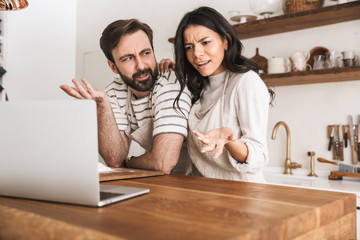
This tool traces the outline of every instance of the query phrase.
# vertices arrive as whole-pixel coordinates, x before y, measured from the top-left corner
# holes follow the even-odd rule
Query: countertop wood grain
[[[297,188],[194,177],[170,175],[114,181],[103,183],[110,185],[118,185],[149,188],[150,193],[100,208],[96,208],[13,198],[0,197],[0,239],[155,239],[322,239],[356,239],[356,198],[355,194]]]

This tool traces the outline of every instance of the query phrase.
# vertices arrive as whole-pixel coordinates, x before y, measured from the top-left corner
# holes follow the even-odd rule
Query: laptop
[[[148,193],[150,189],[107,185],[99,185],[98,160],[98,145],[96,103],[91,100],[47,100],[43,101],[26,101],[0,102],[0,195],[5,196],[51,201],[99,207],[143,194]]]

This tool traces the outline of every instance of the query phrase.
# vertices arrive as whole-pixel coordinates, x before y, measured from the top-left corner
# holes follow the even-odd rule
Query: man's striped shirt
[[[111,105],[119,130],[124,131],[128,136],[140,128],[149,128],[152,134],[147,133],[146,135],[154,137],[160,134],[167,133],[177,133],[187,137],[187,120],[191,104],[191,98],[190,93],[186,87],[180,98],[179,104],[182,112],[180,112],[176,104],[176,111],[173,106],[174,101],[178,94],[180,89],[180,85],[174,73],[171,71],[157,79],[152,90],[149,95],[140,99],[136,99],[126,84],[119,78],[115,78],[106,88],[106,92],[109,98]],[[152,142],[152,138],[148,140]]]

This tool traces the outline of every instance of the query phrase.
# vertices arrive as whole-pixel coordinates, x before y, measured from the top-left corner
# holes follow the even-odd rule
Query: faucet
[[[284,174],[287,174],[292,175],[292,173],[291,169],[301,168],[302,166],[302,165],[295,162],[292,162],[290,158],[290,144],[291,140],[289,127],[288,126],[285,122],[281,121],[279,121],[274,127],[274,128],[272,132],[272,139],[275,140],[278,127],[281,125],[283,125],[286,131],[287,139],[286,150],[285,169]]]

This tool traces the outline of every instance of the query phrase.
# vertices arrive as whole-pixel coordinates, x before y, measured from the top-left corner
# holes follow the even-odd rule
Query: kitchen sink
[[[305,177],[293,176],[286,176],[288,175],[280,176],[269,176],[265,175],[265,178],[267,182],[271,184],[282,185],[298,186],[307,187],[313,187],[313,180],[311,179],[306,179]]]
[[[328,180],[329,171],[316,171],[317,177],[308,177],[309,170],[305,169],[299,169],[293,170],[293,175],[287,175],[283,174],[284,169],[279,167],[267,167],[264,171],[265,179],[268,184],[287,186],[296,187],[309,188],[321,190],[326,190],[342,192],[353,193],[357,195],[357,207],[360,208],[360,178],[350,178],[344,177],[343,180]]]

